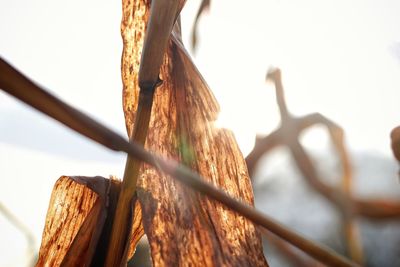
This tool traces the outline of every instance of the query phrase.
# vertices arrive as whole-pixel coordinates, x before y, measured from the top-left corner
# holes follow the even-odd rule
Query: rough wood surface
[[[146,149],[183,162],[204,177],[209,177],[214,184],[228,192],[234,197],[253,205],[253,193],[245,162],[232,133],[215,128],[214,124],[218,111],[218,105],[203,79],[187,54],[180,40],[179,28],[175,27],[159,74],[164,83],[155,92],[152,114],[146,145]],[[263,255],[260,235],[251,222],[220,204],[198,194],[147,165],[143,165],[138,182],[138,197],[142,207],[144,228],[150,242],[152,261],[155,266],[267,266]],[[149,1],[135,0],[123,0],[123,17],[121,29],[124,43],[122,62],[122,75],[124,87],[124,109],[128,134],[132,131],[138,99],[138,74],[140,58],[146,24],[149,14]]]
[[[112,213],[115,207],[120,186],[120,181],[116,180],[111,180],[101,177],[73,177],[63,176],[55,183],[49,205],[39,253],[39,257],[36,266],[102,266],[104,262],[105,252],[107,248],[113,218]],[[127,251],[128,257],[132,257],[136,245],[143,233],[143,227],[137,225],[141,220],[141,212],[139,203],[134,200],[135,217],[132,219],[134,223],[131,235],[131,245]]]

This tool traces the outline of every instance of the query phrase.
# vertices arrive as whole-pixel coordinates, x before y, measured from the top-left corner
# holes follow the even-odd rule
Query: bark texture
[[[232,196],[253,205],[253,193],[245,162],[232,133],[215,127],[214,122],[217,116],[219,107],[207,85],[192,62],[181,42],[179,28],[176,24],[159,74],[164,83],[156,89],[146,144],[146,149],[182,162],[204,177],[208,177],[217,186],[228,192]],[[150,244],[153,266],[268,266],[263,254],[260,235],[252,223],[238,214],[182,185],[147,165],[143,165],[138,182],[138,198],[142,206],[144,228]],[[131,135],[138,101],[138,74],[140,58],[149,11],[150,1],[136,0],[123,0],[123,17],[121,29],[124,44],[122,60],[123,99],[127,130]]]

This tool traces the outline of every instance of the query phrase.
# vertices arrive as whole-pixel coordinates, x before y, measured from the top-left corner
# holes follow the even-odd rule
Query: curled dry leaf
[[[63,176],[55,183],[49,205],[39,253],[39,257],[36,266],[102,266],[104,261],[105,254],[111,229],[113,215],[120,186],[120,181],[112,179],[111,180],[101,177],[82,177],[78,176],[74,177]],[[143,227],[133,227],[131,234],[131,239],[133,243],[137,242],[143,234]],[[140,205],[135,200],[135,212],[136,216],[141,216]],[[134,247],[130,246],[127,256],[131,257],[134,252]],[[132,218],[134,222],[140,221],[142,219]]]
[[[79,233],[79,231],[82,227],[87,228],[86,224],[97,224],[102,226],[105,219],[104,215],[99,217],[101,210],[102,202],[101,197],[92,190],[86,187],[82,184],[63,175],[55,184],[46,218],[46,223],[44,228],[37,266],[60,266],[66,257],[70,259],[66,261],[72,261],[76,264],[80,264],[87,267],[93,255],[94,251],[94,246],[90,247],[90,239],[98,240],[100,234],[96,231],[96,227],[92,226],[86,234],[86,239],[82,242],[74,242],[75,238]],[[67,255],[71,248],[73,243],[82,248],[79,255],[73,260]],[[105,192],[105,183],[98,183],[100,191]],[[92,218],[99,218],[96,223]],[[91,218],[88,220],[84,219]]]
[[[253,193],[245,162],[233,136],[230,132],[218,129],[214,125],[219,107],[208,87],[189,57],[181,42],[178,22],[173,31],[160,72],[163,83],[155,92],[152,113],[145,148],[184,163],[203,177],[209,177],[211,182],[235,197],[253,205]],[[138,183],[138,197],[142,207],[144,228],[150,244],[152,260],[155,266],[176,266],[180,265],[205,266],[266,266],[259,234],[251,222],[220,204],[203,196],[175,181],[146,164],[142,168]],[[124,41],[122,64],[122,73],[124,88],[124,109],[128,134],[132,132],[138,100],[138,78],[139,62],[149,9],[148,1],[137,0],[131,1],[123,0],[122,34]]]

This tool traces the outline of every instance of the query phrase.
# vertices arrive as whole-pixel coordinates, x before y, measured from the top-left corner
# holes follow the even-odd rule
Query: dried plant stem
[[[357,265],[330,249],[309,240],[283,226],[279,223],[258,211],[254,208],[237,200],[232,198],[224,192],[207,182],[201,177],[186,167],[172,160],[166,160],[149,152],[145,151],[143,147],[134,143],[130,143],[121,136],[74,108],[70,106],[53,96],[36,85],[0,58],[0,88],[29,105],[46,114],[79,133],[113,150],[125,152],[131,156],[149,164],[172,176],[186,185],[220,202],[259,225],[264,227],[278,236],[292,244],[311,256],[330,266],[357,266]]]
[[[187,52],[182,42],[179,20],[173,28],[159,74],[164,83],[155,93],[151,120],[145,149],[160,153],[166,158],[173,158],[186,165],[206,179],[210,178],[213,185],[223,190],[235,198],[240,198],[243,202],[253,205],[253,193],[243,157],[232,134],[215,126],[214,122],[217,117],[219,107],[215,98]],[[262,251],[261,237],[253,223],[233,211],[185,186],[149,165],[144,163],[138,181],[138,199],[142,208],[143,228],[150,244],[152,261],[155,266],[268,266]],[[156,27],[147,19],[154,14],[153,1],[139,0],[123,0],[123,17],[121,27],[125,46],[122,61],[122,75],[124,87],[123,94],[124,112],[128,133],[134,127],[137,105],[137,96],[146,72],[136,71],[147,66],[137,61],[141,51],[151,51],[151,47],[145,45],[142,50],[142,42],[150,37],[144,29],[158,31],[165,25],[163,17],[166,8],[157,16],[159,23]],[[153,42],[155,52],[159,52],[158,42]],[[219,155],[225,155],[222,161]],[[183,6],[184,0],[180,0]]]
[[[291,265],[299,267],[319,267],[323,265],[315,260],[311,258],[306,258],[307,256],[299,254],[302,253],[294,247],[289,244],[266,229],[262,227],[258,227],[258,229],[267,240],[271,244],[285,257],[285,260],[291,263]]]
[[[107,254],[105,266],[119,266],[126,263],[126,259],[124,257],[124,252],[129,242],[129,230],[130,230],[132,214],[131,214],[133,205],[132,200],[136,190],[136,184],[141,164],[141,161],[133,157],[128,155],[125,168],[123,179],[116,210],[112,229],[110,242]],[[139,145],[144,146],[147,134],[151,112],[155,87],[151,88],[140,90],[140,96],[135,125],[130,141],[131,143],[135,142]]]
[[[179,1],[166,1],[152,0],[149,22],[144,42],[139,73],[139,83],[140,89],[138,107],[133,132],[129,142],[138,144],[144,147],[149,126],[155,88],[160,84],[159,77],[160,68],[162,61],[171,32],[179,11]],[[137,157],[128,156],[123,179],[112,229],[109,248],[105,266],[113,267],[125,265],[127,261],[124,251],[129,243],[129,233],[131,224],[132,212],[132,201],[136,188],[141,162]]]

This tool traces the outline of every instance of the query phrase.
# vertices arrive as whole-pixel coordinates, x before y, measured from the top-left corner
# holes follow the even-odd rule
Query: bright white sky
[[[289,109],[295,114],[299,115],[318,111],[342,125],[346,131],[348,144],[354,150],[372,150],[390,156],[389,131],[400,123],[400,1],[343,1],[280,1],[254,0],[242,1],[214,0],[210,11],[199,23],[200,44],[195,61],[221,104],[220,125],[233,130],[244,153],[250,152],[256,133],[268,133],[278,125],[278,114],[273,87],[265,83],[264,77],[269,65],[281,67]],[[0,0],[0,55],[35,80],[69,103],[80,108],[123,134],[125,133],[121,102],[120,59],[122,44],[120,36],[121,5],[119,1],[76,0],[65,2],[50,0],[25,1],[21,0]],[[3,93],[0,93],[0,166],[1,174],[0,201],[9,207],[31,228],[39,241],[52,185],[59,176],[65,174],[96,175],[122,174],[125,156],[109,152],[71,133],[66,129],[38,114]],[[24,253],[24,240],[0,215],[1,234],[0,249],[7,256],[0,259],[0,266],[21,266],[15,259]],[[200,1],[189,0],[183,16],[183,30],[187,41],[194,12]],[[320,131],[315,131],[305,142],[313,148],[325,148],[327,140]],[[19,249],[20,254],[11,253],[15,248]]]

